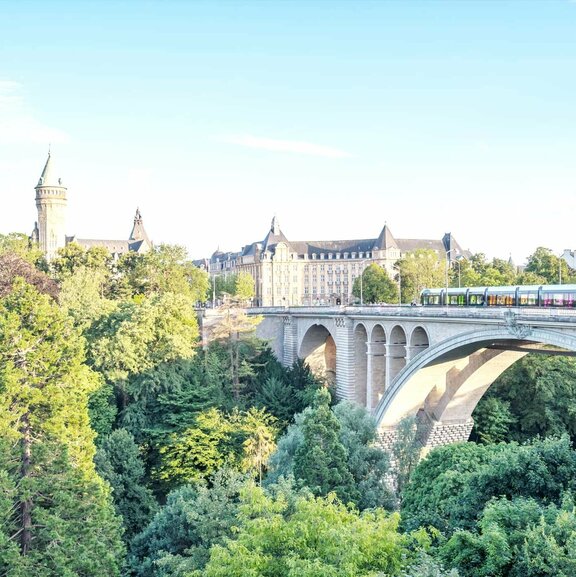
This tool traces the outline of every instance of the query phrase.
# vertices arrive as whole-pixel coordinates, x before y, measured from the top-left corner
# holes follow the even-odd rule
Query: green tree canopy
[[[552,438],[535,441],[528,445],[504,444],[482,446],[471,443],[462,443],[435,449],[417,467],[404,491],[401,510],[403,525],[409,529],[431,525],[449,535],[456,529],[472,530],[486,504],[494,497],[504,496],[510,499],[517,497],[530,497],[544,504],[551,503],[559,504],[564,492],[573,490],[576,486],[576,452],[572,449],[568,437],[557,439]]]
[[[234,528],[238,523],[237,516],[240,500],[239,493],[246,480],[245,476],[235,471],[223,469],[210,478],[210,482],[202,480],[191,485],[185,485],[171,492],[168,496],[166,505],[159,511],[143,532],[136,536],[132,543],[129,565],[135,577],[187,577],[194,569],[203,569],[209,558],[210,547],[215,544],[221,544],[233,536]]]
[[[544,575],[567,577],[576,574],[576,558],[573,553],[576,542],[576,515],[572,496],[567,494],[561,506],[544,505],[533,499],[525,497],[495,499],[487,504],[480,517],[475,531],[460,531],[455,533],[446,544],[441,546],[440,553],[445,562],[457,568],[463,577],[540,577]]]
[[[145,483],[145,471],[138,447],[135,443],[133,436],[124,429],[116,429],[102,441],[95,457],[96,468],[101,477],[111,485],[113,492],[112,496],[117,513],[122,517],[125,541],[129,542],[132,537],[144,529],[157,509],[157,504],[150,490]]]
[[[397,284],[392,280],[384,269],[378,265],[373,263],[368,266],[362,273],[362,278],[358,277],[354,280],[352,294],[366,304],[379,303],[397,303],[399,298],[399,290]]]
[[[240,524],[233,538],[220,545],[214,545],[210,551],[210,559],[203,572],[191,573],[200,577],[229,577],[250,575],[254,577],[313,577],[317,576],[346,577],[354,575],[400,575],[415,557],[410,549],[411,537],[397,533],[398,516],[388,515],[381,510],[359,513],[340,504],[333,495],[317,498],[304,494],[294,495],[286,488],[277,490],[274,495],[268,495],[259,487],[249,486],[241,491]]]
[[[34,265],[44,272],[47,270],[47,264],[41,250],[32,243],[28,235],[21,233],[9,233],[8,235],[0,234],[0,255],[8,253],[12,253],[29,263]]]
[[[430,249],[419,249],[405,255],[398,261],[397,266],[400,273],[401,281],[402,301],[405,302],[419,301],[420,292],[425,288],[441,287],[445,285],[445,280],[446,264],[443,258],[442,261],[436,252]]]
[[[528,261],[524,271],[528,273],[533,273],[545,279],[547,284],[558,284],[562,276],[563,282],[567,282],[569,275],[569,270],[565,261],[553,253],[550,249],[542,247],[538,247],[534,253],[528,257]]]
[[[193,426],[180,433],[171,435],[168,441],[159,450],[161,462],[154,474],[157,479],[166,486],[171,487],[209,477],[222,467],[226,466],[256,475],[260,477],[269,457],[275,447],[276,431],[273,418],[263,410],[252,408],[245,412],[235,411],[227,415],[217,409],[213,408],[197,415]]]
[[[487,442],[510,440],[522,442],[535,437],[559,436],[566,433],[576,442],[576,360],[570,357],[530,354],[516,362],[496,380],[478,404],[474,412],[475,425],[473,432],[474,438]]]
[[[66,575],[118,575],[122,560],[123,548],[120,537],[120,524],[113,511],[108,489],[96,474],[92,460],[95,450],[87,412],[88,395],[96,388],[98,379],[83,363],[83,340],[70,321],[50,299],[22,281],[16,280],[12,291],[0,300],[0,482],[3,487],[0,526],[0,574],[19,576],[32,575],[51,577]]]
[[[372,416],[363,408],[353,402],[341,402],[334,407],[331,414],[327,417],[325,411],[329,409],[329,394],[325,390],[315,394],[321,398],[295,417],[295,421],[278,441],[278,448],[269,461],[270,472],[265,484],[272,485],[282,478],[294,477],[300,486],[307,487],[318,495],[325,495],[331,491],[340,492],[341,498],[352,502],[361,509],[377,507],[392,507],[392,495],[385,479],[389,469],[388,455],[373,444],[376,438],[376,424]],[[316,423],[312,430],[320,441],[313,447],[315,437],[306,431],[306,423]],[[319,466],[314,469],[313,461],[316,457]],[[301,469],[297,468],[298,458],[302,460]],[[326,472],[331,466],[335,470]],[[304,467],[310,467],[311,473]]]

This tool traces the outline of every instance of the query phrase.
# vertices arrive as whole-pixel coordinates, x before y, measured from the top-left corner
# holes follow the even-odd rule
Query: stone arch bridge
[[[478,401],[498,376],[511,365],[528,353],[576,355],[576,310],[521,308],[488,308],[363,306],[330,308],[317,307],[269,308],[250,309],[250,314],[262,315],[263,319],[257,330],[258,336],[268,339],[274,351],[283,364],[290,365],[298,358],[306,359],[314,371],[335,382],[338,398],[355,401],[365,406],[376,416],[382,445],[386,446],[394,442],[397,425],[404,416],[415,416],[421,443],[427,448],[468,439],[473,423],[471,415]]]

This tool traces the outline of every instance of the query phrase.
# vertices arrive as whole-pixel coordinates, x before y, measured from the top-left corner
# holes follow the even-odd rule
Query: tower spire
[[[57,177],[53,165],[50,148],[47,159],[43,170],[36,186],[36,204],[38,212],[38,222],[32,237],[36,239],[40,248],[45,254],[47,259],[51,260],[55,255],[58,249],[65,246],[65,217],[67,202],[67,188],[63,186],[61,178]]]

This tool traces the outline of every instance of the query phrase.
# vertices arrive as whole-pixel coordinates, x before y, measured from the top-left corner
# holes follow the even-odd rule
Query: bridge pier
[[[292,316],[287,315],[283,317],[283,339],[282,356],[281,361],[284,366],[289,367],[298,359],[298,338],[297,325]]]
[[[356,401],[355,380],[355,347],[353,335],[353,323],[352,319],[344,317],[337,317],[335,320],[335,334],[334,338],[337,353],[336,360],[336,394],[339,400],[347,400]]]

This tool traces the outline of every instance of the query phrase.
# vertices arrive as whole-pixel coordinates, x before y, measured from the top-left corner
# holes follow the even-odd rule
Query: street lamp
[[[453,252],[457,254],[459,253],[459,249],[453,248],[446,251],[446,256],[445,279],[445,303],[444,303],[447,307],[448,303],[448,290],[449,278],[450,254]]]
[[[396,271],[398,280],[398,293],[399,303],[397,304],[401,305],[401,270],[397,265],[393,265],[393,269]]]
[[[361,265],[360,276],[360,306],[363,306],[363,273],[365,261],[364,259],[360,264]]]
[[[461,261],[465,258],[461,255],[458,255],[455,260],[458,266],[458,288],[461,288]]]

